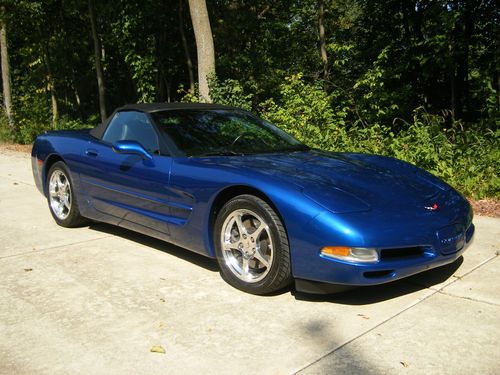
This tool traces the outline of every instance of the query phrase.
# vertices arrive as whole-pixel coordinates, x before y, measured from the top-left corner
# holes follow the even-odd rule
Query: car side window
[[[145,150],[152,154],[159,154],[159,144],[158,137],[147,115],[141,112],[133,111],[123,111],[115,114],[115,115],[109,124],[102,138],[103,141],[113,144],[117,142],[126,140],[139,142]]]

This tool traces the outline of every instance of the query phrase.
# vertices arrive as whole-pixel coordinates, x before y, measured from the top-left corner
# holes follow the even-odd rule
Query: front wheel
[[[57,224],[64,227],[76,227],[85,225],[88,220],[81,216],[75,196],[69,171],[65,163],[60,161],[52,164],[47,176],[46,185],[47,198],[50,211]]]
[[[223,278],[231,285],[241,290],[254,294],[267,294],[282,289],[290,284],[292,280],[288,240],[284,226],[274,210],[263,199],[250,195],[241,195],[232,199],[225,204],[219,213],[216,220],[214,237],[217,256]]]

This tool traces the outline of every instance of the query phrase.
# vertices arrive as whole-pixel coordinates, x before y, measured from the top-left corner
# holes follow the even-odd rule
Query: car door
[[[89,204],[102,214],[108,215],[116,219],[113,223],[130,227],[130,222],[139,227],[145,227],[164,234],[169,234],[169,222],[171,218],[168,194],[169,177],[172,160],[171,156],[159,154],[159,137],[148,115],[142,112],[134,111],[123,111],[116,113],[106,129],[101,139],[95,139],[89,142],[84,152],[85,167],[81,169],[81,182]],[[113,145],[118,141],[137,141],[151,155],[152,159],[145,159],[138,155],[132,154],[121,154],[113,151]]]

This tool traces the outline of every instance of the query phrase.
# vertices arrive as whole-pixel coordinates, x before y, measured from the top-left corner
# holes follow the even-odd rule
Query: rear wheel
[[[266,202],[259,198],[251,195],[241,195],[232,199],[225,204],[219,213],[216,220],[214,237],[217,256],[223,278],[231,285],[243,291],[255,294],[267,294],[288,286],[292,281],[288,240],[284,226],[275,212]]]
[[[73,186],[68,168],[64,162],[60,161],[52,165],[48,173],[46,181],[47,187],[46,185],[47,198],[50,211],[57,224],[64,227],[76,227],[85,225],[88,220],[81,216],[79,210],[73,189]]]

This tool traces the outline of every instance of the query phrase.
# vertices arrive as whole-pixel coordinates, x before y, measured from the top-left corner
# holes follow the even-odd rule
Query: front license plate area
[[[440,251],[444,254],[451,254],[460,250],[465,246],[465,232],[463,226],[459,225],[453,225],[442,228],[437,231],[437,237],[440,247]]]

